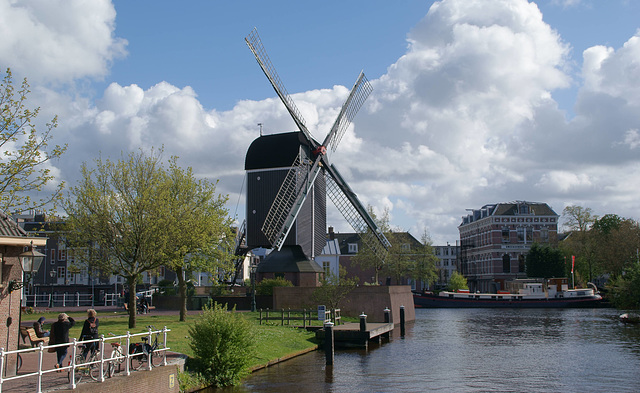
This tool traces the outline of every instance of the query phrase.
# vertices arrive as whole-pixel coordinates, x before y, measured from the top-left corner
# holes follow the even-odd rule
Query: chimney
[[[334,229],[331,225],[328,229],[329,235],[329,240],[335,240],[335,236]]]

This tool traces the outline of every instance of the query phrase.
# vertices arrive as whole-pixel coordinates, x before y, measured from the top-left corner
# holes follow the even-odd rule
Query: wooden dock
[[[389,338],[389,334],[394,328],[394,323],[367,323],[365,331],[361,331],[359,323],[347,323],[333,327],[334,337],[334,343],[336,347],[350,347],[367,348],[369,342],[371,341],[379,343],[383,338]],[[316,338],[324,342],[324,329],[316,331]]]

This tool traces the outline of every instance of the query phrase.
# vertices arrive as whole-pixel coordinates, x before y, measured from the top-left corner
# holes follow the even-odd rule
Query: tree
[[[177,157],[172,157],[169,162],[168,176],[170,200],[168,208],[168,220],[165,224],[166,230],[169,234],[166,254],[167,258],[165,265],[176,272],[178,279],[178,292],[181,298],[180,321],[185,321],[187,312],[187,297],[186,270],[197,270],[206,271],[214,278],[221,270],[230,270],[234,268],[232,261],[233,245],[234,237],[231,231],[232,220],[228,217],[228,210],[224,207],[229,197],[216,194],[216,185],[204,180],[196,180],[191,167],[184,169],[177,165]]]
[[[53,129],[57,127],[57,116],[45,125],[45,130],[40,132],[35,124],[40,108],[32,109],[26,107],[27,97],[30,92],[26,77],[17,91],[13,84],[11,70],[7,69],[0,88],[0,209],[7,212],[41,208],[60,199],[64,183],[61,182],[54,186],[51,194],[38,200],[32,200],[31,195],[36,192],[42,191],[44,187],[52,183],[54,179],[50,169],[46,166],[47,162],[60,157],[66,151],[66,145],[62,146],[57,145],[49,149]]]
[[[84,162],[81,168],[82,178],[77,186],[72,188],[66,204],[67,218],[65,229],[70,245],[75,249],[82,249],[89,264],[95,265],[107,272],[116,272],[126,278],[129,291],[129,328],[136,327],[136,285],[143,273],[157,268],[168,260],[167,246],[172,244],[169,237],[175,233],[167,230],[167,223],[173,223],[173,217],[170,211],[173,204],[169,179],[161,164],[159,154],[152,151],[148,156],[142,152],[132,153],[116,162],[108,160],[97,159],[95,169],[90,169]]]
[[[375,276],[374,279],[377,285],[379,282],[379,273],[383,268],[387,261],[382,261],[370,248],[365,246],[358,250],[358,253],[352,258],[352,262],[364,269],[369,268],[373,268]],[[382,217],[378,219],[375,214],[371,205],[367,205],[367,211],[378,227],[381,232],[386,235],[390,232],[389,221],[389,211],[387,207],[383,213]]]
[[[640,263],[634,263],[625,273],[624,275],[620,275],[611,280],[608,286],[611,301],[615,307],[619,309],[638,310],[640,309]]]
[[[531,247],[526,257],[526,272],[528,277],[538,277],[542,278],[559,277],[565,277],[565,272],[564,259],[560,250],[546,245],[542,246],[535,242]]]
[[[449,279],[447,290],[450,291],[454,292],[460,289],[468,289],[467,280],[463,275],[456,271],[455,272],[454,271]]]
[[[438,271],[436,267],[436,263],[438,259],[434,254],[431,244],[431,240],[426,229],[425,229],[421,238],[422,247],[416,252],[415,262],[412,269],[411,277],[424,283],[433,284],[438,278]]]
[[[353,277],[347,278],[346,268],[340,266],[338,274],[331,272],[325,275],[320,279],[321,285],[314,290],[311,296],[312,301],[318,304],[326,306],[328,310],[339,308],[340,304],[357,285],[359,281],[358,277]]]
[[[564,225],[567,229],[571,231],[575,231],[586,232],[590,227],[597,219],[597,216],[593,215],[591,208],[585,208],[581,206],[571,205],[564,208],[562,215],[565,221]]]

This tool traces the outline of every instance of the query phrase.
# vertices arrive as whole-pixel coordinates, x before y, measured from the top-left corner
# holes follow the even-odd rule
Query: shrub
[[[217,387],[235,385],[248,373],[248,368],[255,354],[255,335],[252,324],[240,315],[233,312],[228,312],[223,305],[214,303],[212,307],[205,307],[201,318],[195,322],[193,326],[189,328],[189,333],[192,339],[190,346],[194,353],[193,364],[195,371],[204,377],[209,384]]]
[[[273,279],[265,279],[261,281],[257,284],[256,291],[257,295],[273,295],[273,287],[292,287],[293,285],[291,282],[281,277]]]

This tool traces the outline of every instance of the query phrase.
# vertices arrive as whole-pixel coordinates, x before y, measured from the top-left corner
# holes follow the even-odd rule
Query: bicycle
[[[96,349],[94,350],[89,350],[89,355],[87,360],[82,352],[76,354],[75,361],[76,368],[73,370],[75,377],[75,384],[79,383],[83,378],[84,376],[89,375],[89,377],[95,381],[98,381],[100,376],[100,351]],[[106,377],[108,373],[108,367],[103,369],[103,373]],[[78,346],[78,349],[85,349],[88,344]],[[71,370],[70,368],[68,375],[69,383],[71,379]],[[71,365],[71,359],[68,364]]]
[[[120,372],[122,363],[124,363],[125,359],[121,343],[121,338],[118,342],[111,342],[110,344],[112,348],[110,359],[108,363],[108,377],[110,378],[116,373],[115,369],[117,365],[118,371],[116,372]],[[109,335],[115,337],[115,334],[110,332]]]
[[[153,367],[157,367],[162,363],[164,356],[158,343],[158,338],[161,332],[159,330],[152,340],[152,344],[147,343],[148,337],[142,337],[143,342],[130,344],[129,355],[140,354],[131,358],[130,365],[133,370],[139,370],[144,363],[148,361],[149,356],[151,356],[151,363]],[[158,330],[153,326],[151,325],[146,328],[153,330]]]

